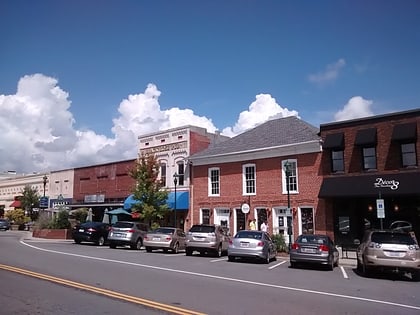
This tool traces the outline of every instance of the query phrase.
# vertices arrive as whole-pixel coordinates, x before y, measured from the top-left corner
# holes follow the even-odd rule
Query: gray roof
[[[224,141],[208,147],[208,148],[191,156],[190,159],[199,158],[209,156],[228,154],[231,153],[262,149],[315,141],[319,141],[320,138],[318,134],[319,130],[315,127],[295,116],[290,116],[288,117],[270,120],[256,127],[234,137]]]

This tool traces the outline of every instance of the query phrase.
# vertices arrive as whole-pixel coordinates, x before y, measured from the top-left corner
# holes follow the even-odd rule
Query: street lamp
[[[176,201],[177,203],[177,195],[176,197],[178,179],[179,175],[175,172],[174,176],[173,174],[174,180],[174,212],[174,226],[176,229],[177,225],[177,216],[176,212],[177,206]]]
[[[286,177],[287,197],[287,201],[288,213],[291,213],[290,227],[288,223],[288,227],[289,245],[289,251],[290,251],[292,239],[293,229],[293,214],[291,210],[290,199],[290,178],[292,170],[291,169],[291,163],[287,160],[284,165],[284,169]]]
[[[46,188],[47,180],[48,179],[46,175],[44,175],[43,178],[43,197],[45,197]]]

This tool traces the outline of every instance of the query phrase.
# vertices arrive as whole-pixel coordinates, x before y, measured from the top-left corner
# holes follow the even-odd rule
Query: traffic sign
[[[378,199],[376,200],[377,208],[377,218],[385,218],[385,214],[384,199]]]

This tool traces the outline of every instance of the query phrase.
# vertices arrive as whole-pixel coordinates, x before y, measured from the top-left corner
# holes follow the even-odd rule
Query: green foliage
[[[288,251],[288,247],[285,241],[284,236],[285,235],[279,234],[274,234],[273,236],[272,234],[272,239],[276,246],[278,252],[286,252]]]
[[[39,215],[35,224],[35,228],[38,229],[45,229],[49,228],[52,224],[52,220],[47,212],[41,212]]]
[[[166,203],[168,193],[159,179],[158,181],[159,170],[160,166],[155,156],[151,154],[147,155],[141,154],[137,160],[134,168],[130,172],[130,176],[137,182],[133,191],[134,198],[140,202],[132,207],[132,212],[136,212],[140,213],[140,217],[144,219],[147,222],[159,222],[167,213],[169,209]]]
[[[32,186],[26,185],[22,191],[21,190],[22,195],[21,200],[20,198],[22,209],[23,209],[28,213],[32,220],[35,220],[38,214],[33,212],[33,208],[37,208],[39,207],[40,195],[39,196],[38,191],[36,188],[34,189],[30,187]]]
[[[13,224],[17,224],[19,225],[25,223],[25,214],[24,210],[20,209],[13,209],[15,210],[10,210],[5,213],[6,218],[11,222],[13,222]]]
[[[82,223],[86,222],[86,220],[88,213],[88,208],[80,208],[74,211],[73,211],[71,216],[77,221]]]
[[[63,210],[59,212],[51,223],[50,229],[67,229],[71,227],[71,224],[69,220],[69,215],[67,211],[65,210]]]

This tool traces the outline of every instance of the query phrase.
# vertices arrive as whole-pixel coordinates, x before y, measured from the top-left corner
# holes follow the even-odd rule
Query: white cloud
[[[334,116],[334,119],[337,121],[347,120],[360,118],[375,115],[371,109],[373,101],[367,100],[360,96],[353,97],[344,105],[343,109],[339,110]]]
[[[293,110],[289,110],[286,108],[282,108],[271,95],[267,94],[260,94],[256,96],[256,100],[249,106],[249,110],[241,112],[238,119],[237,123],[232,127],[228,127],[222,130],[222,134],[229,136],[233,136],[239,134],[264,122],[270,119],[291,116],[298,116],[298,112]]]
[[[309,75],[308,78],[309,81],[318,84],[323,84],[336,80],[340,71],[346,64],[345,60],[342,58],[336,62],[332,64],[327,65],[326,69],[324,71]]]

